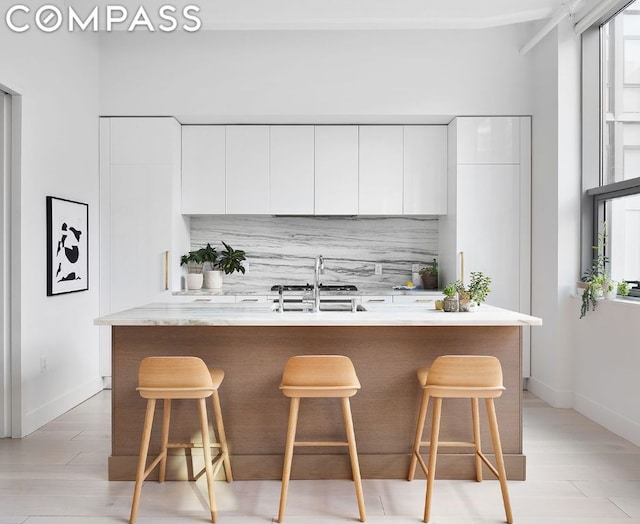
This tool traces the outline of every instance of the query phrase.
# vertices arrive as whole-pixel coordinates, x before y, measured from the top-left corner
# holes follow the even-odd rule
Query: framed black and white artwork
[[[55,197],[46,196],[47,214],[47,296],[69,293],[88,290],[88,204],[73,201]]]

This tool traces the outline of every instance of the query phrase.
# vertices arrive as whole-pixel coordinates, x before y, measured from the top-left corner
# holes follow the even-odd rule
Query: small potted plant
[[[590,268],[585,273],[582,279],[582,288],[580,318],[581,320],[590,309],[595,311],[597,304],[597,299],[603,297],[605,283],[607,279],[607,265],[609,261],[608,257],[604,255],[606,243],[606,223],[603,222],[598,237],[598,241],[596,246],[591,246],[595,254]]]
[[[438,285],[438,265],[436,260],[434,257],[433,262],[420,269],[419,273],[421,277],[423,284],[423,289],[437,289]]]
[[[210,245],[210,242],[204,247],[199,249],[198,252],[200,254],[203,264],[204,287],[208,289],[220,288],[222,284],[222,280],[221,271],[217,267],[218,260],[219,256],[215,248]]]
[[[211,287],[214,289],[219,289],[222,287],[223,279],[223,274],[230,274],[237,272],[245,273],[245,269],[242,263],[246,259],[245,252],[241,250],[236,250],[222,240],[222,242],[224,249],[219,256],[216,253],[216,260],[212,262],[212,283]]]
[[[471,272],[470,277],[470,283],[467,289],[470,297],[470,310],[474,310],[481,305],[481,303],[485,301],[487,296],[490,292],[491,278],[485,275],[481,272]]]
[[[618,283],[617,290],[618,295],[623,296],[628,296],[630,292],[630,287],[629,283],[625,281],[620,281],[622,282]]]
[[[458,312],[458,300],[457,295],[458,291],[456,287],[455,283],[449,283],[444,287],[443,292],[445,296],[443,303],[443,310],[446,312]]]
[[[204,262],[200,250],[190,251],[186,254],[181,256],[180,263],[181,261],[181,266],[187,266],[187,276],[186,281],[188,290],[198,290],[202,288],[203,282],[203,264]]]
[[[604,282],[603,288],[604,296],[606,300],[614,300],[618,293],[618,282],[614,280],[610,279]]]

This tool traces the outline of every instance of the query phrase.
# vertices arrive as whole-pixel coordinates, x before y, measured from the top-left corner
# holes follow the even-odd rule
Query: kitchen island
[[[525,479],[527,463],[522,451],[521,327],[540,325],[541,319],[485,305],[473,313],[447,313],[423,306],[386,305],[356,312],[274,312],[268,304],[247,305],[196,303],[152,304],[99,318],[95,324],[112,326],[112,453],[109,459],[109,480],[133,480],[146,404],[136,391],[138,366],[145,356],[190,355],[201,357],[208,365],[224,369],[225,377],[220,394],[235,479],[280,479],[289,404],[278,388],[284,365],[289,356],[304,354],[344,354],[352,359],[363,389],[351,400],[362,478],[406,478],[421,392],[416,379],[416,368],[430,364],[440,354],[483,354],[496,356],[502,364],[506,391],[496,402],[508,479]],[[351,478],[348,454],[339,448],[300,448],[294,456],[292,478]],[[336,402],[315,399],[302,401],[312,404],[300,412],[298,439],[344,439],[341,411]],[[449,400],[443,413],[441,436],[443,440],[470,440],[471,432],[469,401]],[[439,478],[474,478],[474,456],[460,448],[443,448],[437,462]],[[172,441],[196,441],[197,415],[194,403],[174,401],[172,416]],[[199,468],[177,454],[169,460],[167,478],[186,478]],[[159,448],[159,430],[153,429],[151,451]],[[483,417],[483,441],[490,444],[490,437]]]

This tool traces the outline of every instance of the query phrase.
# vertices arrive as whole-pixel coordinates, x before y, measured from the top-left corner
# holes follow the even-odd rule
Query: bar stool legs
[[[355,485],[360,521],[365,522],[366,516],[353,422],[351,413],[349,397],[354,395],[360,387],[353,365],[347,357],[336,355],[311,355],[305,356],[291,357],[287,362],[280,387],[284,395],[290,398],[290,405],[284,457],[281,492],[277,522],[282,523],[284,518],[294,450],[295,446],[348,446],[353,481]],[[296,434],[300,402],[300,398],[337,398],[341,399],[342,410],[347,442],[325,441],[296,441]]]
[[[363,494],[361,477],[358,456],[356,447],[355,436],[351,412],[349,397],[343,397],[342,402],[343,414],[345,425],[348,445],[352,472],[361,522],[365,522],[366,517]]]
[[[477,482],[482,481],[482,462],[486,465],[499,481],[504,505],[506,520],[509,524],[513,522],[512,512],[494,402],[494,398],[499,397],[504,389],[502,382],[502,372],[498,361],[493,357],[459,355],[453,356],[437,357],[430,370],[422,369],[418,371],[418,378],[423,391],[408,474],[408,481],[414,480],[416,464],[420,465],[427,478],[423,522],[429,522],[436,469],[437,455],[439,446],[469,446],[474,448],[474,462]],[[473,442],[443,442],[439,440],[440,424],[443,398],[470,398],[473,432]],[[484,398],[496,463],[495,468],[481,450],[479,411],[478,398]],[[430,397],[433,397],[433,408],[430,442],[421,441]],[[420,446],[429,446],[429,462],[427,467],[420,454]]]
[[[139,392],[147,401],[131,511],[129,522],[133,524],[137,517],[142,485],[154,468],[159,465],[158,482],[165,482],[168,448],[192,448],[200,445],[189,443],[169,443],[169,434],[172,399],[188,399],[197,400],[204,461],[204,468],[207,484],[211,520],[216,523],[217,509],[214,491],[214,475],[224,466],[227,482],[233,481],[226,438],[223,424],[218,392],[218,388],[224,376],[223,371],[215,368],[208,369],[201,359],[194,357],[148,357],[142,361],[139,374]],[[146,464],[156,404],[159,399],[163,400],[163,410],[160,453],[147,468]],[[207,413],[206,398],[212,396],[215,421],[218,433],[218,442],[211,442]],[[220,448],[220,453],[217,457],[214,465],[210,447]]]

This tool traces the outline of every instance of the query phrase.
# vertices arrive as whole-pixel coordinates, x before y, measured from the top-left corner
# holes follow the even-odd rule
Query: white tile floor
[[[571,410],[554,409],[530,394],[525,394],[524,443],[528,466],[528,480],[509,482],[515,522],[521,524],[640,524],[640,449]],[[26,438],[0,440],[0,524],[101,524],[126,523],[129,514],[133,483],[106,481],[106,463],[110,448],[110,392],[104,391]],[[497,482],[436,481],[431,522],[435,524],[483,524],[504,522],[504,514]],[[348,481],[291,481],[286,520],[286,524],[332,524],[357,522],[357,508],[352,483]],[[143,489],[138,524],[178,524],[208,521],[205,481],[194,482],[146,483]],[[215,482],[220,524],[262,524],[276,522],[280,485],[278,481],[236,481],[230,484]],[[424,499],[425,481],[364,480],[367,523],[415,524],[421,521]]]

